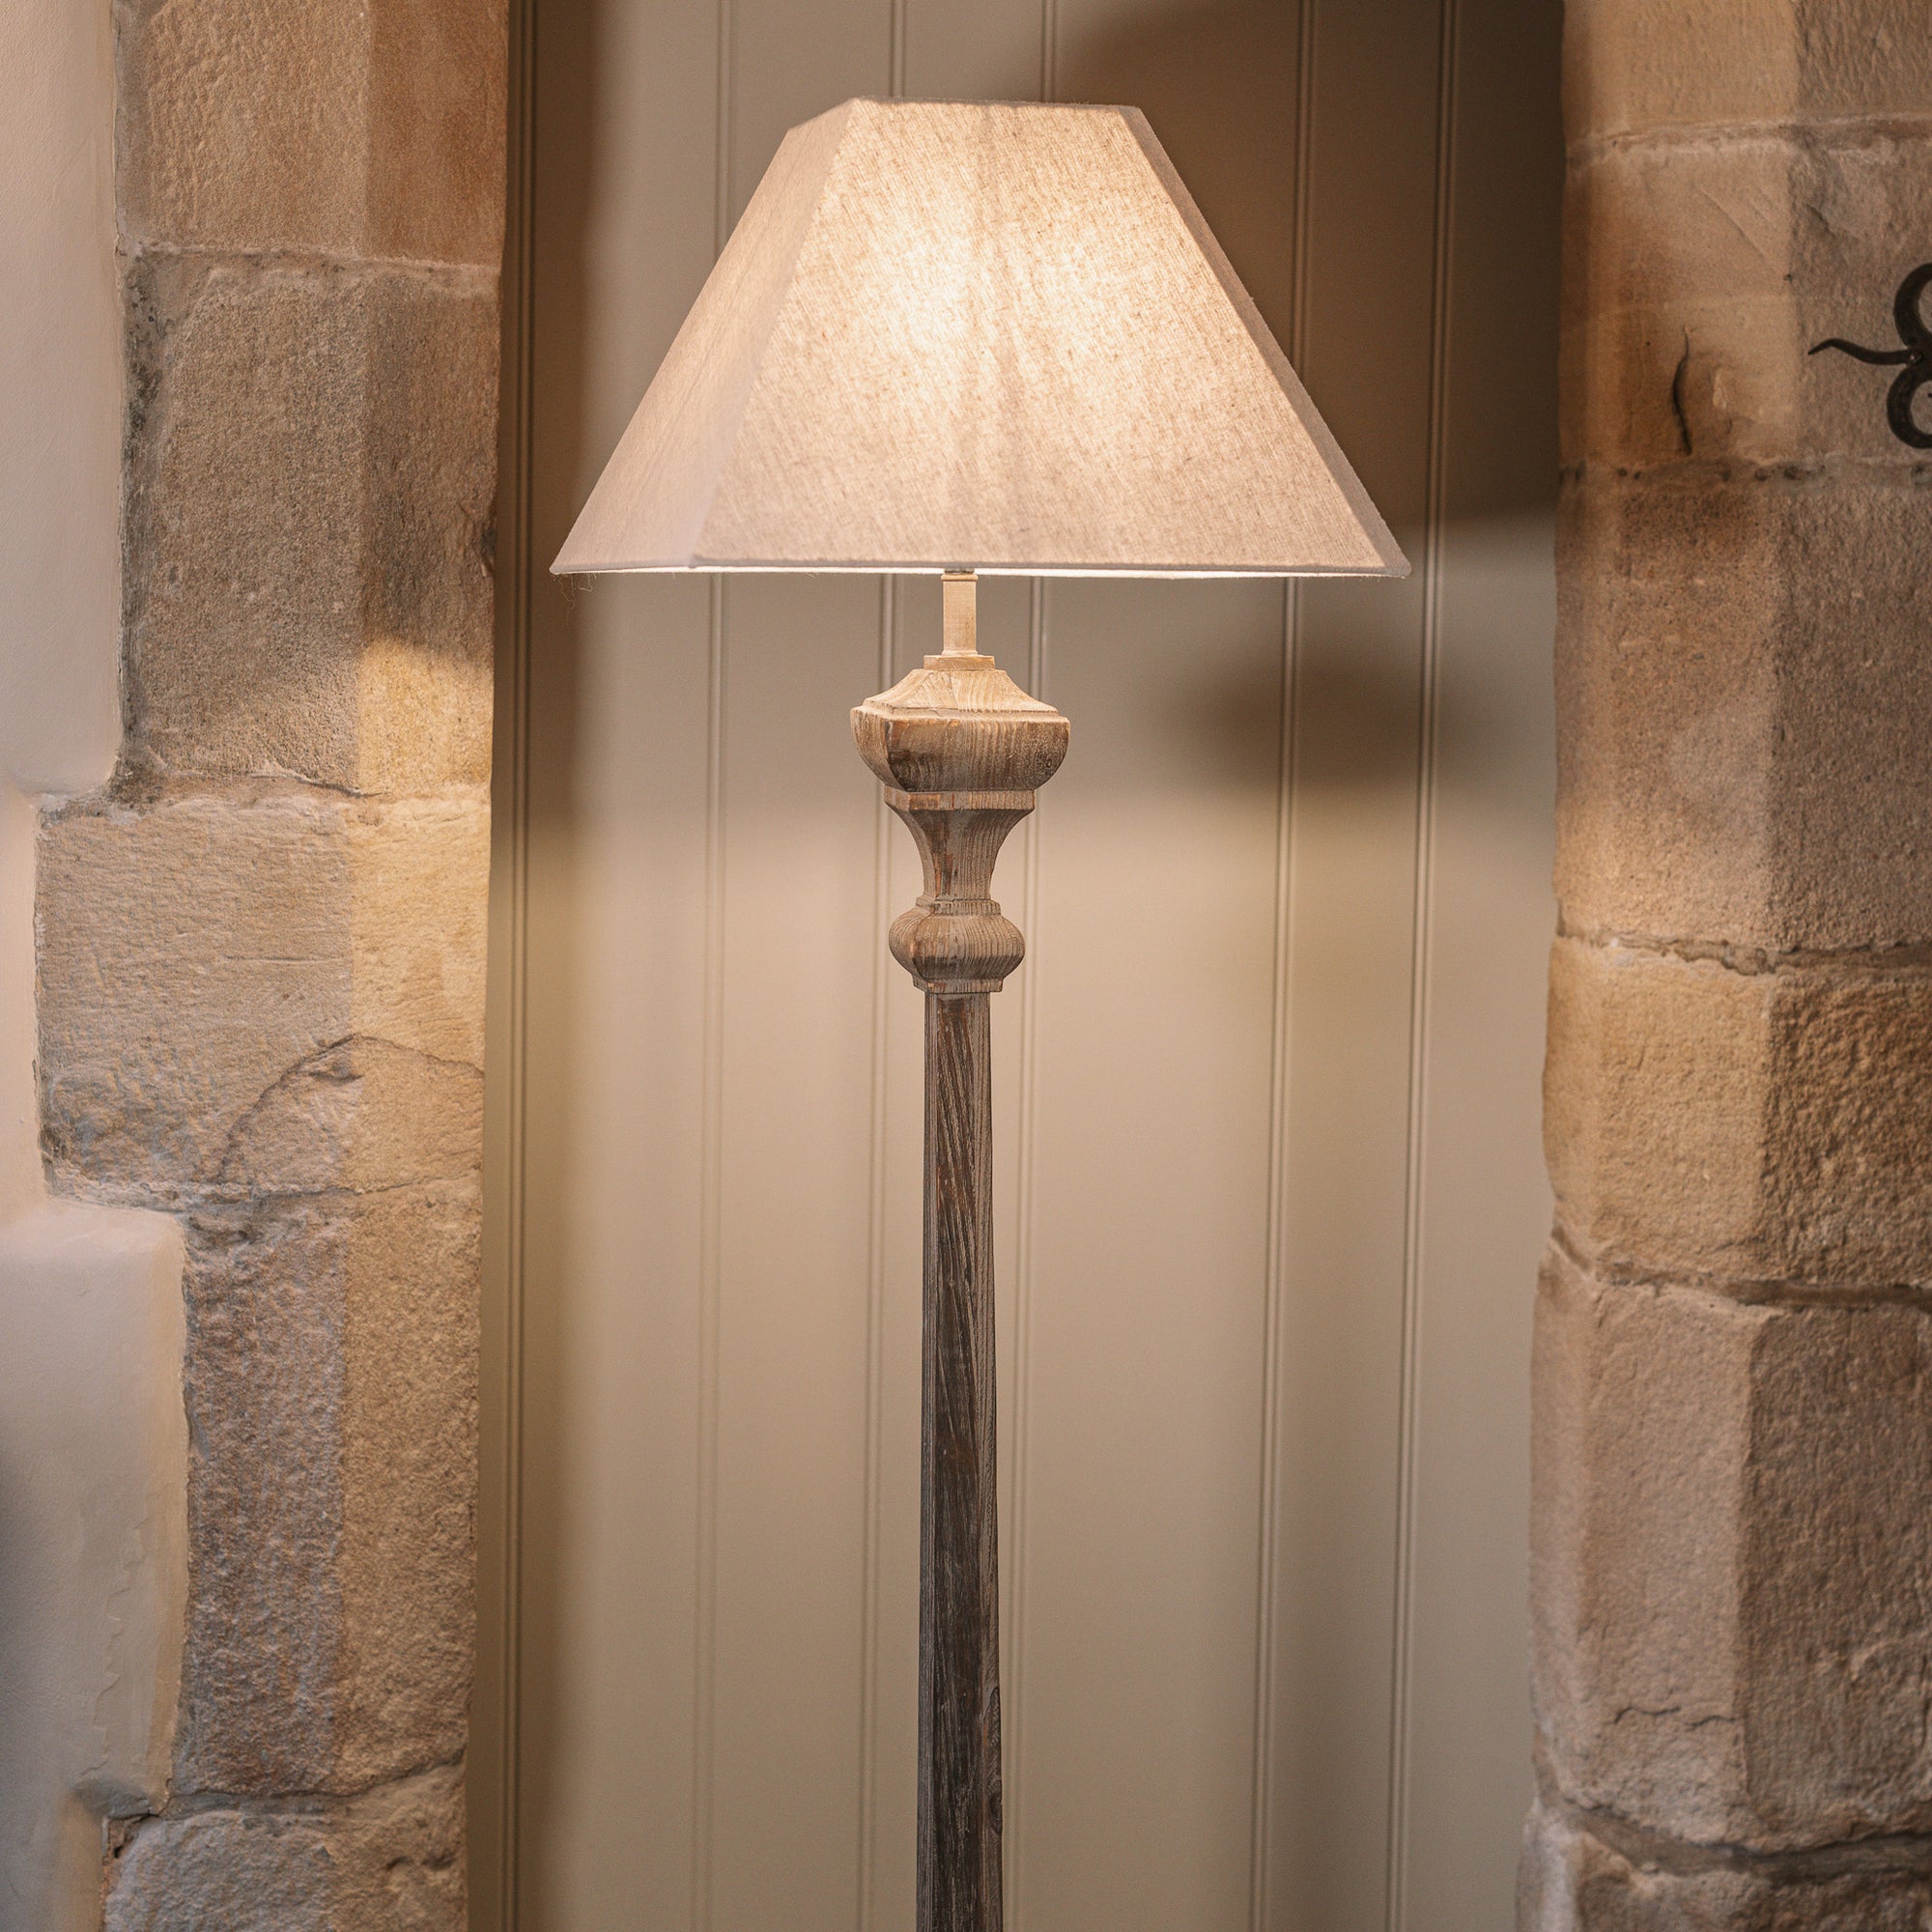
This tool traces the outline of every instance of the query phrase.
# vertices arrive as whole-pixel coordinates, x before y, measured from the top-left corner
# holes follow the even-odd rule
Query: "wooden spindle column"
[[[974,576],[958,572],[944,579],[944,652],[853,712],[854,734],[866,762],[887,786],[886,801],[912,831],[922,855],[925,891],[891,929],[892,952],[926,995],[925,1049],[918,1932],[997,1932],[1001,1924],[1001,1791],[990,1117],[990,998],[1024,956],[1023,936],[989,895],[999,848],[1065,757],[1070,726],[1055,709],[1029,696],[977,648]]]

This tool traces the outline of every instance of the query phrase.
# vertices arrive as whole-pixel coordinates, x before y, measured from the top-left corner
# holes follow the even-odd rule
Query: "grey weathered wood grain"
[[[1069,725],[1054,709],[1030,697],[977,650],[974,578],[951,573],[944,582],[944,652],[853,713],[855,739],[921,849],[925,891],[891,930],[892,951],[926,993],[917,1932],[998,1932],[1002,1922],[1002,1829],[990,1104],[990,997],[1024,955],[1021,934],[989,895],[1000,845],[1065,756]]]
[[[990,996],[931,993],[925,998],[925,1135],[919,1719],[918,1924],[922,1932],[996,1932],[1001,1923],[1001,1787],[992,1226],[990,1179]]]

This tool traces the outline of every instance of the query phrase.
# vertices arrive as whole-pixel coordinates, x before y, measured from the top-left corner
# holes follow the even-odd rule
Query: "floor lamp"
[[[925,891],[891,929],[892,952],[926,995],[917,1932],[996,1932],[1001,1922],[1001,1799],[995,1487],[989,999],[1023,957],[1023,937],[989,895],[998,849],[1066,753],[1068,721],[1017,687],[976,644],[975,575],[1403,575],[1407,565],[1138,110],[1125,108],[852,100],[792,130],[781,144],[554,565],[554,571],[917,571],[943,575],[943,650],[852,714],[860,753],[919,844]]]

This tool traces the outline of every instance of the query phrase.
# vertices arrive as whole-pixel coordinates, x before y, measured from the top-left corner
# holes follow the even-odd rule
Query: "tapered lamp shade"
[[[1131,108],[859,100],[787,134],[553,567],[557,573],[667,570],[934,571],[955,569],[1035,574],[1404,574],[1404,558],[1142,116]]]

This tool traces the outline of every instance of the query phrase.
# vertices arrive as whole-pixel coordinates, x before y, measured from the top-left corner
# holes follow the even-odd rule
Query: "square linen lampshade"
[[[976,645],[974,574],[1405,574],[1400,553],[1139,112],[1126,108],[852,100],[787,134],[554,565],[555,571],[924,571],[944,574],[944,649],[852,715],[860,752],[920,845],[925,891],[890,932],[892,950],[926,996],[917,1932],[997,1932],[1001,1921],[1001,1796],[993,1374],[989,998],[1023,957],[1022,936],[989,895],[999,846],[1066,753],[1068,721],[1023,692]]]
[[[631,570],[978,571],[1034,574],[1402,574],[1395,544],[1139,111],[1130,108],[851,100],[787,134],[554,563],[558,572]]]

